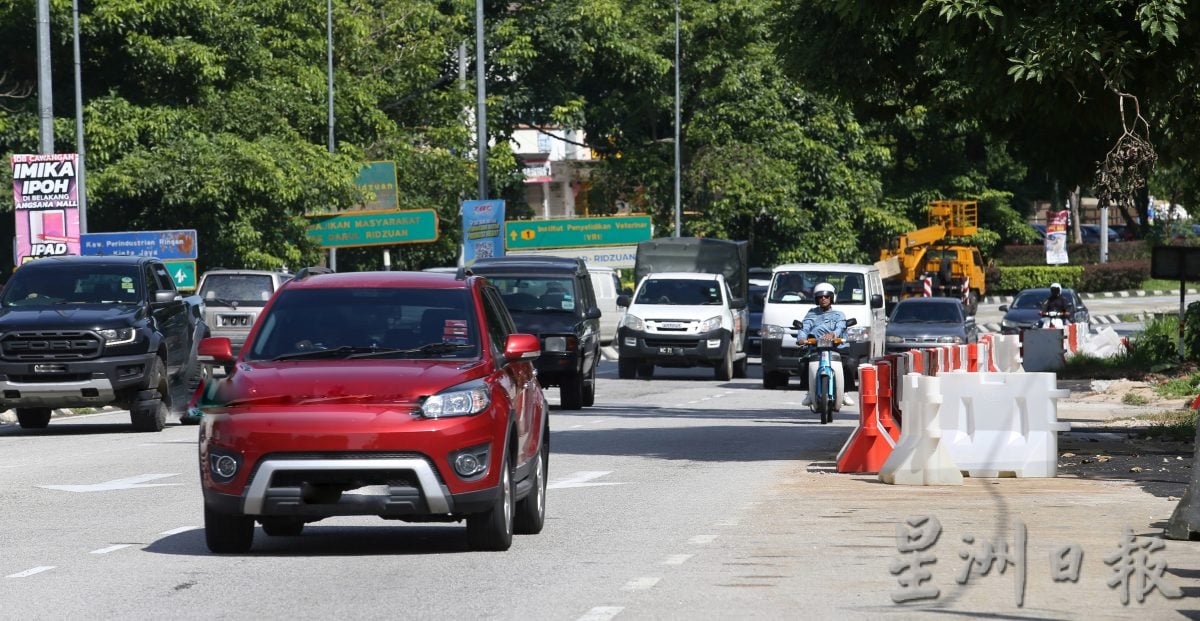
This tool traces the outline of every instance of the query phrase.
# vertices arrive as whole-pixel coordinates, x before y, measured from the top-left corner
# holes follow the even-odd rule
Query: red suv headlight
[[[475,415],[487,409],[490,405],[490,398],[487,385],[479,381],[472,381],[445,390],[426,399],[421,407],[422,415],[428,418],[442,418]]]

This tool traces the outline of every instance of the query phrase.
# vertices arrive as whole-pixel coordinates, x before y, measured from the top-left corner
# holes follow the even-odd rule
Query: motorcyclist
[[[1056,282],[1050,285],[1050,293],[1048,298],[1044,301],[1040,310],[1040,315],[1044,318],[1051,316],[1051,313],[1062,313],[1056,316],[1066,323],[1072,312],[1072,306],[1067,296],[1062,295],[1062,288],[1060,284]]]
[[[828,282],[821,282],[814,287],[813,293],[817,306],[809,310],[802,321],[798,336],[801,340],[807,336],[812,336],[820,340],[822,336],[831,334],[836,338],[845,339],[846,331],[846,321],[843,313],[832,308],[835,291],[834,287]],[[850,406],[856,404],[847,392],[843,389],[843,405]],[[849,377],[850,370],[844,368],[849,356],[842,354],[844,377]],[[803,405],[811,406],[811,392],[804,397]],[[849,344],[844,341],[837,348],[843,352],[848,350]]]

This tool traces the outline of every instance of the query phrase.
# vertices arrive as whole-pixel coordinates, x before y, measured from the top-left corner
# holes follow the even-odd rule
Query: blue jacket
[[[805,316],[798,337],[803,340],[808,334],[818,338],[825,334],[831,333],[836,337],[845,339],[846,333],[846,322],[844,314],[840,311],[833,308],[823,312],[819,306],[809,310]]]

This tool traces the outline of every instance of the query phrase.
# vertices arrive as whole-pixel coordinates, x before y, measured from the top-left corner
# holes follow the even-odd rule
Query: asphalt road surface
[[[553,410],[547,526],[540,536],[518,536],[508,553],[468,552],[463,525],[420,525],[369,518],[337,518],[309,525],[300,537],[267,537],[259,528],[250,554],[223,557],[209,553],[204,543],[196,447],[197,428],[172,425],[160,433],[132,433],[125,411],[55,420],[42,432],[23,432],[14,425],[0,426],[0,610],[3,618],[321,618],[494,618],[547,619],[795,617],[803,613],[767,599],[748,599],[745,585],[718,586],[745,568],[710,550],[723,536],[760,528],[750,511],[798,460],[830,460],[848,436],[856,414],[843,411],[832,425],[820,426],[815,415],[800,409],[800,391],[764,391],[755,365],[750,380],[713,381],[711,369],[661,370],[653,381],[616,380],[616,364],[606,361],[601,368],[596,407],[573,412]],[[703,590],[703,604],[691,597]],[[546,393],[557,404],[557,389]]]

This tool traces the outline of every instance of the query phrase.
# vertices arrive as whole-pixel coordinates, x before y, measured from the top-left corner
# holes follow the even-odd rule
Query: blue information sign
[[[169,231],[146,231],[81,234],[80,239],[80,254],[87,256],[139,256],[154,257],[166,260],[197,260],[197,234],[195,230],[171,230]]]

